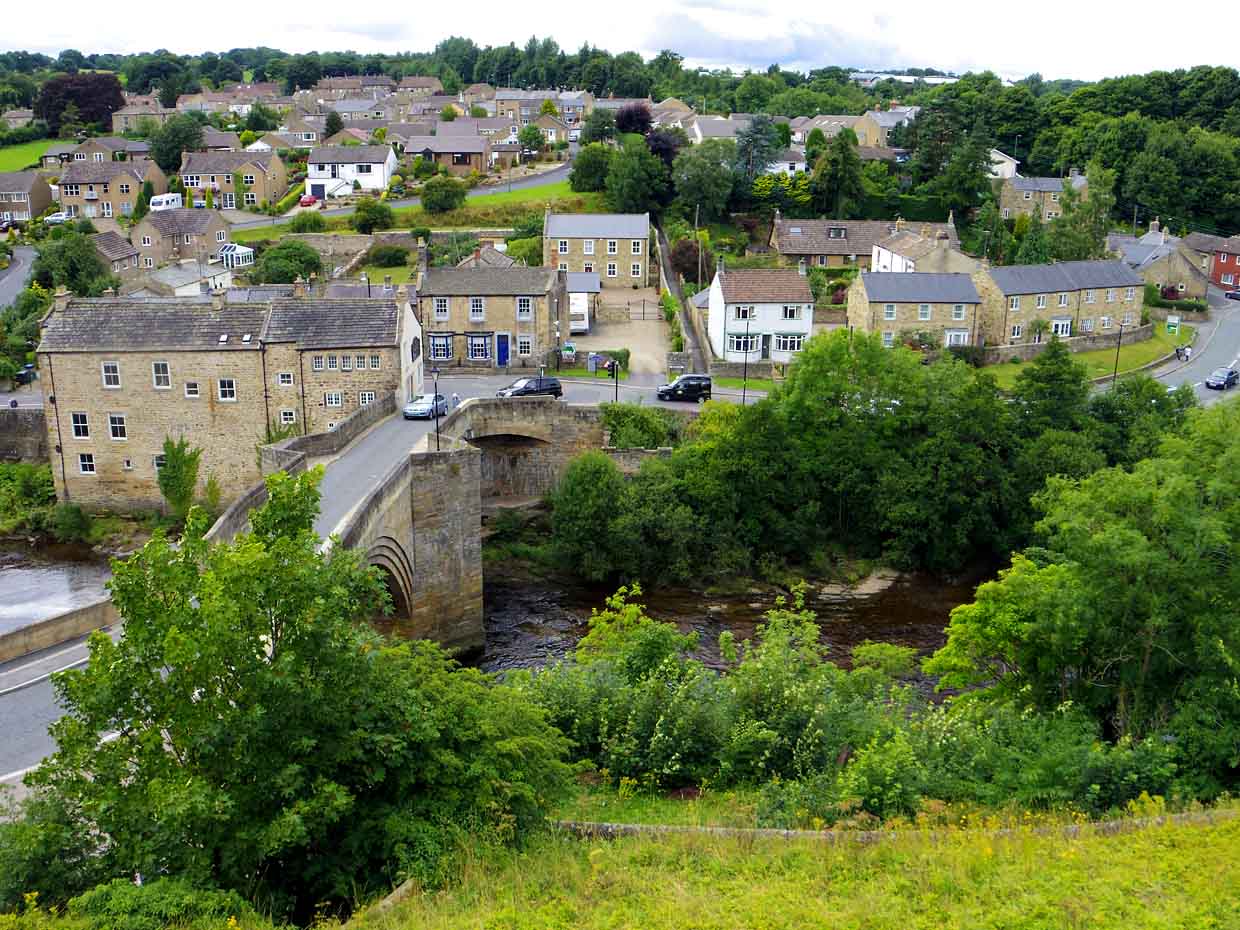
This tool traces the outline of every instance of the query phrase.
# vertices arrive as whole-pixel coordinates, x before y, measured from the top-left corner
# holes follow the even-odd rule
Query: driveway
[[[626,348],[630,350],[629,374],[636,380],[648,381],[650,376],[662,377],[666,371],[666,354],[669,349],[668,326],[661,316],[652,315],[645,319],[632,319],[626,323],[609,323],[595,321],[589,333],[572,334],[570,338],[578,351],[594,351]]]

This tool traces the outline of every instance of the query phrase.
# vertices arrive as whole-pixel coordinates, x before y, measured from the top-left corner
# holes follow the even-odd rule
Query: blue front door
[[[496,358],[498,367],[507,367],[509,359],[509,338],[508,334],[496,334]]]

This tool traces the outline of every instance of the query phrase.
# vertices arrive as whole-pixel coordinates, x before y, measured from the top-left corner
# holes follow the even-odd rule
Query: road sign
[[[1168,334],[1178,334],[1181,318],[1177,315],[1168,315],[1166,319],[1166,330]]]

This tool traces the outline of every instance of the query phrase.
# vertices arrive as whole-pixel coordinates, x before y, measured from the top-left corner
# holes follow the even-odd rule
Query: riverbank
[[[106,594],[104,586],[111,575],[108,559],[99,556],[88,547],[77,545],[51,544],[35,547],[11,541],[0,542],[0,634],[5,634],[96,601]]]

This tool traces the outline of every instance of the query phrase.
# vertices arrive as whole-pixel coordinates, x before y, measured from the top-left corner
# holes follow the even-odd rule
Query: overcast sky
[[[465,6],[449,3],[365,5],[314,0],[256,5],[225,4],[186,18],[165,5],[131,6],[123,16],[100,16],[98,0],[62,0],[53,8],[12,0],[0,46],[55,54],[63,48],[128,53],[165,47],[179,53],[264,45],[295,52],[351,49],[360,52],[425,51],[447,35],[466,35],[481,45],[524,44],[531,34],[553,37],[564,49],[575,50],[585,41],[616,53],[634,49],[648,58],[665,47],[680,52],[690,65],[763,69],[774,61],[798,71],[832,64],[861,68],[932,67],[959,72],[988,69],[1013,79],[1038,71],[1044,76],[1086,79],[1203,64],[1240,66],[1240,49],[1234,28],[1210,28],[1209,21],[1229,4],[1198,16],[1137,16],[1098,0],[1044,0],[1018,13],[1002,4],[949,0],[888,0],[877,10],[855,3],[824,4],[755,2],[751,0],[626,0],[621,5],[493,2]],[[604,19],[591,14],[601,10],[617,11]],[[1236,21],[1227,13],[1218,24]]]

